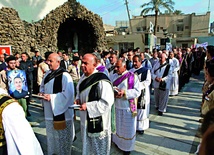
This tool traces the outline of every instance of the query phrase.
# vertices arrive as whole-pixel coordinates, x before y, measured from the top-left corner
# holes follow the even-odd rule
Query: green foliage
[[[175,10],[173,13],[173,14],[178,15],[183,15],[183,14],[181,10]]]
[[[165,9],[169,11],[169,12],[173,12],[174,8],[175,7],[173,7],[175,3],[171,0],[151,0],[150,2],[146,3],[145,2],[142,6],[141,4],[141,8],[143,8],[143,11],[142,9],[141,14],[142,16],[148,14],[150,12],[154,12],[155,14],[155,19],[154,30],[154,34],[156,34],[157,20],[158,13],[159,15],[161,11],[159,10],[164,9]]]

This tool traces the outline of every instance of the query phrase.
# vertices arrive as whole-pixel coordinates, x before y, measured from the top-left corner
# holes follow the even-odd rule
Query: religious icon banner
[[[22,70],[16,69],[18,70],[13,70],[7,71],[7,75],[8,83],[9,94],[16,99],[24,98],[28,96],[28,90],[27,83],[26,74],[24,70]]]

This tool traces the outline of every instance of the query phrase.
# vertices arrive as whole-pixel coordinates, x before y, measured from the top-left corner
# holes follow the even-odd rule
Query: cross
[[[95,122],[99,120],[100,119],[96,119],[92,118],[91,120],[90,118],[90,122],[93,122],[93,127],[95,130]]]

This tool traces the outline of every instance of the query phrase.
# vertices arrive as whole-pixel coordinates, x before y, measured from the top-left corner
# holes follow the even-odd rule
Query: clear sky
[[[0,7],[4,6],[8,6],[14,8],[18,11],[21,18],[22,19],[30,22],[31,20],[36,21],[43,18],[44,16],[57,7],[67,1],[68,0],[0,0]],[[126,8],[125,4],[125,0],[76,0],[79,2],[87,8],[95,13],[96,13],[102,17],[104,24],[115,25],[115,21],[118,20],[128,20],[128,17]],[[179,0],[174,0],[175,4],[174,9],[176,10],[180,10],[184,13],[187,14],[195,12],[195,13],[200,14],[205,14],[208,10],[208,5],[209,1],[210,1],[210,7],[211,15],[210,22],[214,22],[214,0]],[[142,8],[140,7],[143,3],[151,1],[149,0],[128,0],[128,4],[131,17],[132,15],[136,16],[140,15]]]

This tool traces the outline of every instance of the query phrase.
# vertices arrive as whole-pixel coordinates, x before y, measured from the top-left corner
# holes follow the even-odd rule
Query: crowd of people
[[[95,50],[82,56],[75,52],[70,55],[70,53],[63,51],[44,53],[44,59],[40,54],[39,50],[34,50],[35,55],[31,58],[26,52],[20,53],[15,53],[13,57],[6,54],[0,54],[0,88],[18,101],[22,107],[26,117],[30,115],[28,106],[32,100],[32,94],[36,94],[41,100],[44,109],[47,137],[48,154],[60,154],[64,155],[71,154],[71,147],[76,138],[74,122],[75,114],[74,107],[79,107],[81,133],[83,148],[82,155],[91,154],[110,154],[111,141],[122,151],[124,155],[129,154],[134,149],[136,137],[136,133],[143,135],[145,130],[149,128],[149,118],[150,108],[155,108],[157,111],[157,115],[162,116],[167,110],[168,99],[178,94],[189,80],[192,74],[199,75],[205,64],[205,82],[203,92],[202,113],[204,117],[213,107],[213,88],[214,75],[213,71],[214,63],[214,46],[207,46],[207,49],[199,48],[195,49],[185,48],[175,48],[169,51],[164,49],[162,50],[153,49],[151,53],[147,47],[143,52],[140,48],[123,50],[120,52],[111,48],[105,51]],[[150,96],[154,94],[154,107],[150,106]],[[208,147],[202,144],[203,148]],[[205,57],[207,58],[205,63]]]

